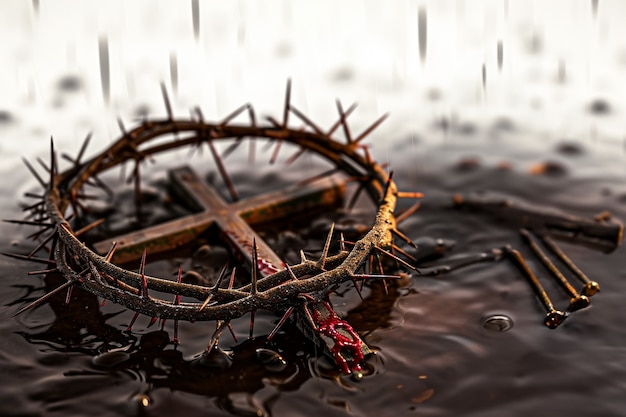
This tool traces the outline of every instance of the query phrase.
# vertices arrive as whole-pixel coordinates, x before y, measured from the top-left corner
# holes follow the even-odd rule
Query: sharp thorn
[[[113,241],[111,246],[105,257],[105,262],[110,262],[114,255],[116,249],[118,245],[118,243],[117,241]]]
[[[325,136],[324,132],[314,123],[312,121],[296,108],[292,105],[290,105],[290,110],[307,125],[313,129],[315,133],[321,136]]]
[[[343,124],[343,120],[348,116],[356,109],[357,105],[358,104],[354,103],[344,112],[343,113],[343,117],[340,117],[340,119],[332,125],[328,132],[326,134],[327,137],[329,137],[334,133],[337,128]]]
[[[26,274],[30,276],[35,275],[45,275],[49,273],[59,272],[57,268],[51,268],[53,269],[38,270],[34,271],[30,271]]]
[[[341,103],[339,99],[336,100],[337,107],[340,117],[340,121],[344,131],[344,134],[346,138],[348,144],[351,144],[353,142],[352,139],[348,124],[346,120],[346,115],[343,110]]]
[[[42,304],[57,293],[73,285],[75,283],[72,281],[66,281],[65,283],[36,300],[24,307],[17,311],[13,316],[14,317],[30,309]]]
[[[395,260],[408,268],[413,270],[417,270],[416,267],[410,264],[402,259],[391,253],[377,246],[374,246],[380,253],[385,255]]]
[[[218,125],[219,127],[223,127],[225,126],[231,121],[251,106],[247,103],[238,108],[234,111],[225,117]]]
[[[253,309],[250,313],[249,335],[248,340],[253,339],[254,325],[255,319],[255,315],[256,311],[254,310]]]
[[[128,326],[126,330],[130,332],[131,330],[132,332],[132,328],[135,322],[139,316],[140,314],[139,312],[135,312],[135,313]]]
[[[143,298],[148,296],[148,291],[147,280],[145,274],[145,269],[147,252],[147,248],[144,248],[141,259],[140,267],[140,271],[142,282],[142,286],[140,290],[140,294]]]
[[[318,267],[322,270],[324,270],[325,264],[330,246],[335,225],[334,221],[331,225],[326,241],[324,247],[322,254],[318,262]]]
[[[56,262],[52,259],[41,258],[30,256],[23,255],[19,254],[15,254],[11,253],[1,252],[0,254],[4,255],[5,256],[17,259],[24,260],[41,263],[46,264],[56,264]]]
[[[288,319],[293,313],[296,309],[294,307],[290,307],[281,318],[277,324],[267,337],[268,342],[272,340],[275,335]]]
[[[80,229],[74,233],[75,236],[79,236],[97,227],[106,221],[106,218],[101,218]]]
[[[282,126],[286,129],[288,125],[288,120],[290,107],[291,95],[291,79],[287,79],[287,83],[285,95],[285,104],[283,114],[283,122]]]
[[[398,230],[397,228],[393,228],[392,230],[391,228],[391,232],[399,237],[403,240],[410,245],[415,248],[417,248],[417,245],[407,236],[403,233]]]
[[[164,102],[166,109],[168,120],[171,121],[173,120],[173,117],[171,105],[170,101],[165,84],[162,81],[161,85],[161,89]]]
[[[210,139],[207,143],[209,147],[213,157],[224,182],[228,188],[230,194],[233,201],[235,202],[239,200],[239,197],[234,185],[224,165],[221,156],[217,152],[213,143]]]
[[[31,173],[33,175],[43,188],[47,188],[47,185],[43,180],[41,177],[27,159],[23,158],[22,159],[23,162]]]
[[[253,238],[252,257],[252,276],[251,295],[257,295],[258,270],[259,261],[258,258],[258,250],[256,242],[256,238]]]
[[[382,123],[389,115],[388,113],[385,113],[370,126],[353,141],[354,143],[358,143],[366,137]]]

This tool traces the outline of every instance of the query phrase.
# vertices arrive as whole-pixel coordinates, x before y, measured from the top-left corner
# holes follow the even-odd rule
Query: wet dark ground
[[[68,20],[67,3],[32,2],[30,8],[6,7],[2,14],[10,47],[2,49],[4,70],[0,108],[0,218],[21,218],[22,194],[38,187],[18,158],[45,157],[51,132],[59,149],[74,155],[86,133],[95,129],[93,153],[118,135],[116,116],[121,114],[129,127],[141,115],[164,115],[158,84],[165,79],[177,114],[186,115],[190,106],[202,104],[207,118],[218,119],[247,100],[262,107],[258,113],[280,114],[285,78],[294,77],[294,102],[324,126],[335,120],[333,97],[362,103],[353,120],[358,131],[387,110],[393,115],[372,137],[371,151],[377,161],[388,162],[401,189],[425,193],[422,208],[401,225],[411,239],[440,238],[455,242],[453,250],[434,265],[508,244],[525,252],[559,309],[565,309],[569,300],[522,244],[516,227],[491,216],[453,210],[450,197],[457,192],[490,191],[588,218],[608,209],[618,221],[626,219],[626,172],[624,168],[622,80],[625,63],[620,20],[623,12],[620,2],[555,3],[545,8],[513,2],[470,8],[467,3],[408,4],[381,14],[379,8],[350,3],[331,15],[319,9],[255,7],[242,1],[234,12],[227,7],[210,9],[195,1],[183,11],[175,7],[72,8],[78,17]],[[508,261],[482,263],[435,277],[413,277],[390,285],[387,295],[381,285],[365,286],[362,300],[350,286],[331,297],[334,306],[376,351],[361,382],[341,375],[294,327],[287,327],[269,344],[265,340],[278,318],[270,313],[257,313],[254,339],[247,341],[248,317],[234,323],[238,344],[226,333],[220,344],[231,358],[198,359],[213,331],[213,325],[181,323],[179,348],[166,343],[172,336],[173,323],[146,328],[149,318],[141,317],[131,333],[124,332],[133,313],[76,290],[68,307],[63,293],[43,306],[14,318],[17,309],[60,284],[59,278],[26,275],[41,266],[0,257],[0,416],[268,415],[389,416],[525,416],[531,414],[561,416],[623,416],[626,408],[625,248],[606,254],[579,245],[563,244],[565,251],[601,288],[589,308],[573,313],[560,328],[551,331],[542,324],[545,311],[518,270]],[[281,164],[269,167],[260,146],[256,164],[248,164],[246,153],[229,164],[243,193],[293,180]],[[2,222],[1,252],[28,253],[34,244],[24,239],[29,230]],[[172,277],[179,262],[191,265],[199,244],[164,259],[150,261],[149,273]],[[321,238],[306,223],[303,229],[267,238],[288,249],[297,243],[317,249]],[[149,176],[152,220],[173,214],[161,208],[163,164],[156,164]],[[503,333],[484,328],[485,319],[504,315],[513,326]],[[119,190],[118,210],[132,207],[132,189]],[[305,161],[295,169],[306,176],[311,164]],[[214,247],[213,255],[220,263],[228,255]],[[315,222],[317,232],[328,226],[327,217]],[[284,364],[269,353],[256,349],[269,349],[283,357]],[[208,173],[207,166],[197,162],[198,172]],[[86,34],[77,42],[77,29]],[[311,240],[297,241],[309,232]]]
[[[199,359],[212,331],[211,324],[182,324],[178,349],[169,344],[173,325],[146,327],[148,318],[141,318],[132,333],[123,332],[133,314],[109,302],[101,308],[99,299],[76,291],[69,306],[64,306],[65,293],[41,307],[12,319],[12,314],[27,301],[60,284],[59,277],[28,277],[25,273],[38,267],[3,257],[2,328],[2,415],[169,415],[176,413],[223,415],[310,415],[317,412],[327,415],[524,415],[541,410],[556,415],[622,415],[625,403],[622,395],[626,378],[626,354],[622,299],[626,291],[623,247],[608,255],[576,245],[563,245],[579,267],[600,283],[603,290],[592,299],[592,307],[574,313],[558,330],[544,328],[542,307],[519,271],[508,261],[479,264],[435,277],[416,277],[392,285],[387,296],[380,284],[363,289],[363,303],[353,289],[331,297],[334,305],[376,351],[361,382],[340,375],[295,328],[287,327],[269,344],[264,340],[278,318],[268,312],[257,315],[254,340],[245,341],[248,323],[246,316],[234,325],[240,344],[224,335],[221,344],[231,358]],[[623,218],[626,187],[619,163],[601,159],[585,146],[555,141],[547,153],[522,152],[513,140],[521,134],[513,132],[499,144],[497,154],[476,146],[468,136],[437,145],[424,145],[416,159],[397,162],[395,170],[401,189],[418,189],[426,194],[421,209],[403,224],[403,230],[411,239],[443,238],[455,241],[451,259],[510,244],[525,251],[515,227],[491,217],[451,209],[452,193],[488,190],[519,198],[534,205],[558,208],[587,218],[607,209],[618,219]],[[22,239],[23,231],[4,223],[2,251],[26,252],[34,245]],[[194,247],[148,266],[152,274],[168,276],[175,272],[177,262],[185,262],[198,247]],[[558,308],[565,309],[568,298],[529,255]],[[484,319],[499,314],[511,319],[513,327],[504,333],[483,328]],[[287,365],[257,355],[259,347],[280,353]],[[264,184],[264,176],[242,176],[240,182]],[[20,217],[16,207],[5,206],[5,217]],[[312,237],[304,247],[319,247],[321,240]],[[399,150],[413,139],[397,139]],[[417,161],[421,175],[411,175]],[[549,160],[551,169],[539,170]],[[224,251],[213,252],[218,260]],[[446,257],[433,262],[446,264]]]

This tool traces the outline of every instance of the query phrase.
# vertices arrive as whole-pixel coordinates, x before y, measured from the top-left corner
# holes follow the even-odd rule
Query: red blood
[[[335,342],[331,350],[336,363],[346,375],[352,372],[357,372],[361,370],[361,364],[364,360],[364,356],[362,350],[362,342],[350,324],[338,317],[332,310],[328,303],[324,302],[323,304],[330,314],[319,324],[318,331],[319,333],[328,337]],[[320,318],[319,313],[313,310],[315,321],[319,322]],[[342,352],[348,353],[352,358],[349,364]],[[343,333],[337,330],[342,329]]]

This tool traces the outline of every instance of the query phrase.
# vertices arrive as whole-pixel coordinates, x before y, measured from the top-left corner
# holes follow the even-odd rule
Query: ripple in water
[[[483,319],[482,323],[482,327],[487,330],[494,332],[505,332],[509,330],[513,327],[514,323],[512,319],[506,315],[502,314],[495,314],[487,317]]]

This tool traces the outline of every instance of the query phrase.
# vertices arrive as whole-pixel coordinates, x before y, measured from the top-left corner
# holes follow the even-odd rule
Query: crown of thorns
[[[254,108],[246,103],[218,123],[205,122],[198,108],[191,119],[174,119],[166,90],[162,85],[167,117],[163,120],[146,120],[128,132],[120,121],[121,137],[102,152],[88,160],[82,161],[90,136],[86,138],[76,158],[62,155],[73,164],[65,171],[60,170],[54,144],[51,139],[49,165],[39,160],[48,173],[47,182],[26,159],[26,165],[44,189],[43,194],[29,194],[40,200],[28,207],[34,219],[14,221],[39,227],[33,237],[42,241],[29,255],[20,256],[28,260],[48,264],[47,269],[30,273],[43,274],[58,271],[68,280],[61,286],[20,310],[18,314],[44,302],[55,293],[78,285],[96,295],[124,306],[136,312],[133,323],[140,313],[153,318],[194,321],[218,320],[218,329],[227,326],[230,320],[260,309],[293,312],[294,307],[313,300],[322,301],[331,290],[344,282],[396,278],[385,273],[382,264],[376,273],[361,267],[371,257],[388,257],[410,269],[416,270],[410,259],[396,254],[394,239],[413,244],[397,227],[398,220],[394,214],[397,198],[421,198],[419,193],[399,192],[391,174],[371,158],[364,140],[388,115],[382,116],[355,138],[351,135],[347,118],[356,106],[344,110],[337,100],[339,119],[327,130],[322,129],[290,103],[291,88],[288,82],[282,121],[267,116],[266,124],[257,124]],[[145,273],[146,249],[142,257],[138,273],[120,267],[111,262],[116,249],[115,242],[103,257],[81,241],[81,234],[102,224],[102,219],[75,231],[71,219],[80,217],[84,209],[85,186],[109,188],[98,176],[103,172],[127,162],[135,163],[133,173],[136,195],[140,193],[140,163],[154,155],[179,148],[208,146],[225,183],[235,198],[237,193],[213,142],[228,139],[235,140],[225,153],[239,145],[245,139],[265,138],[276,142],[274,157],[283,141],[300,147],[291,160],[306,152],[318,154],[333,164],[334,168],[308,181],[312,181],[341,171],[360,184],[355,196],[364,190],[377,205],[377,213],[370,230],[348,250],[342,236],[340,253],[328,254],[334,232],[331,228],[319,260],[308,260],[303,253],[300,263],[259,278],[256,242],[252,245],[250,283],[233,289],[234,270],[228,286],[221,286],[225,274],[223,270],[216,284],[210,287],[181,282],[182,267],[176,281],[150,276]],[[236,124],[232,120],[246,111],[251,119],[247,124]],[[35,256],[39,250],[49,246],[50,258],[39,258]],[[290,115],[294,115],[303,124],[295,128],[289,127]],[[401,220],[417,209],[419,201],[403,214]],[[339,129],[343,130],[345,141],[334,138]],[[197,300],[182,302],[181,296]],[[210,347],[218,336],[216,331]]]

